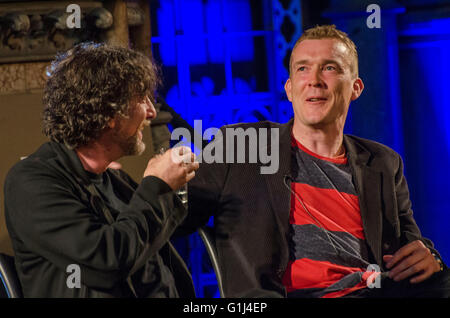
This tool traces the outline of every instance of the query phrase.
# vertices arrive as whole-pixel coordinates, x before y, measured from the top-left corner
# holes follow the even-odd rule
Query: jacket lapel
[[[377,263],[382,264],[381,246],[382,228],[382,212],[381,199],[382,193],[381,191],[382,173],[370,165],[372,157],[371,153],[350,136],[344,135],[344,143],[347,153],[350,166],[352,169],[353,180],[359,199],[360,210],[366,241],[370,248]]]
[[[281,246],[287,246],[286,234],[288,233],[289,227],[290,199],[290,192],[288,188],[290,185],[290,179],[291,171],[290,167],[291,163],[291,132],[293,120],[292,120],[287,123],[280,126],[279,133],[279,168],[277,173],[263,175],[267,186],[268,196],[271,209],[274,214],[275,220],[280,233]],[[288,248],[281,248],[281,260],[287,264],[288,258]],[[287,181],[287,186],[283,183]]]

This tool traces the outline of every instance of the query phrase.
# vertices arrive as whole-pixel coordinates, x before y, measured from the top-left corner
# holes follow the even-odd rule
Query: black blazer
[[[288,239],[290,204],[290,191],[283,183],[290,176],[291,166],[291,132],[293,120],[285,124],[280,124],[267,121],[249,124],[242,124],[223,127],[224,140],[227,140],[226,128],[279,128],[279,170],[274,174],[260,175],[260,163],[243,164],[235,163],[202,163],[194,178],[189,185],[189,213],[184,225],[184,229],[191,231],[208,220],[212,214],[215,218],[214,227],[219,259],[223,274],[225,297],[256,296],[286,296],[285,289],[281,281],[289,259]],[[407,183],[403,173],[403,164],[400,156],[390,148],[376,142],[348,135],[344,135],[344,140],[349,162],[352,169],[353,180],[359,199],[365,237],[371,253],[371,262],[378,265],[383,269],[382,255],[394,253],[400,247],[411,241],[419,239],[435,252],[432,242],[422,237],[413,217]]]
[[[16,267],[25,297],[133,297],[132,288],[139,297],[153,297],[154,286],[163,280],[170,281],[161,264],[161,258],[172,272],[175,279],[175,284],[181,297],[195,297],[192,279],[185,264],[168,240],[187,212],[180,201],[163,181],[155,177],[145,177],[138,186],[124,171],[107,170],[116,194],[129,204],[127,210],[119,213],[114,220],[107,217],[100,196],[91,189],[92,184],[75,152],[58,143],[50,142],[40,147],[34,154],[16,164],[8,173],[5,183],[5,217],[15,253]],[[80,265],[81,288],[68,288],[66,268],[70,264]],[[129,276],[133,287],[128,284]]]

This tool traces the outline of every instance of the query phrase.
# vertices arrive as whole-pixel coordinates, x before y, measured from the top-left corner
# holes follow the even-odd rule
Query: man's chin
[[[305,125],[305,126],[317,129],[323,128],[326,124],[324,120],[320,119],[309,119],[305,120],[302,120],[303,125]]]
[[[137,144],[135,144],[135,146],[133,150],[131,155],[136,155],[138,156],[143,154],[146,148],[146,145],[141,141]]]
[[[136,155],[142,155],[144,152],[146,148],[146,146],[142,141],[140,145],[139,144],[139,149],[137,149]]]
[[[144,142],[136,138],[130,138],[122,147],[123,152],[123,156],[130,156],[141,155],[145,152],[146,146]]]
[[[336,119],[330,116],[322,114],[316,114],[313,116],[305,116],[300,120],[304,125],[312,128],[319,129],[324,128],[336,122]]]

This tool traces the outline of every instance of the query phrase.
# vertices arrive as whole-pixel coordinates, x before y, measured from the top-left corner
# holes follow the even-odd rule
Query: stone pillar
[[[111,12],[114,18],[114,22],[112,27],[107,31],[105,37],[108,44],[121,46],[125,47],[129,47],[129,35],[127,15],[127,9],[126,2],[122,0],[109,0],[104,3],[105,8]]]
[[[151,39],[151,23],[150,16],[149,1],[139,0],[139,7],[143,14],[142,15],[143,19],[142,24],[139,25],[133,33],[133,37],[135,46],[134,48],[140,51],[146,55],[150,57],[152,56]]]

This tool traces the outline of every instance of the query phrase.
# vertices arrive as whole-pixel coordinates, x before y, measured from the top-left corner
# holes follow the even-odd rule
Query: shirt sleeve
[[[200,227],[205,225],[211,216],[219,212],[221,208],[222,192],[231,165],[224,163],[225,152],[221,153],[222,160],[218,160],[210,163],[205,162],[201,162],[194,178],[188,184],[188,208],[189,212],[186,218],[182,224],[177,230],[176,235],[184,235],[189,234],[195,231]],[[203,153],[208,152],[214,152],[214,150],[221,149],[219,143],[223,143],[223,135],[224,127],[220,131],[221,133],[203,149]]]
[[[428,248],[435,254],[442,259],[438,251],[435,249],[432,241],[422,236],[419,228],[417,225],[413,216],[412,204],[410,200],[409,188],[403,172],[403,162],[401,157],[397,154],[398,162],[397,169],[395,175],[395,192],[397,200],[399,221],[401,236],[401,245],[405,245],[416,240],[421,240],[425,245]]]

